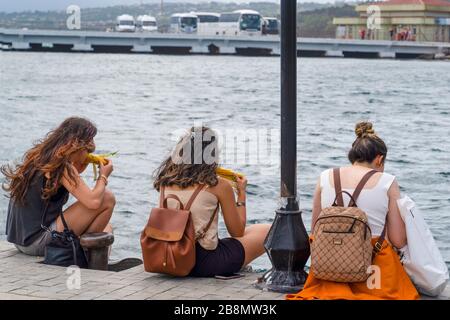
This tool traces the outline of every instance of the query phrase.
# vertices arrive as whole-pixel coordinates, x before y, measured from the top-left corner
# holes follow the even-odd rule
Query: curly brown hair
[[[170,157],[165,160],[155,172],[154,188],[159,191],[161,186],[177,186],[183,189],[199,184],[206,184],[210,186],[217,186],[218,180],[216,170],[218,166],[217,157],[217,142],[216,133],[208,127],[203,126],[201,127],[192,127],[187,134],[180,139]]]
[[[90,144],[97,133],[97,129],[95,125],[85,118],[71,117],[62,122],[59,127],[51,131],[42,139],[36,142],[32,148],[26,152],[21,163],[14,166],[8,165],[1,166],[1,172],[6,178],[7,183],[2,185],[3,189],[9,193],[10,198],[19,203],[24,204],[27,191],[34,177],[39,172],[47,176],[46,183],[42,191],[42,198],[45,200],[56,194],[60,186],[63,175],[67,172],[69,181],[75,185],[75,173],[71,168],[71,163],[70,159],[73,154],[85,148],[90,152],[92,152]]]

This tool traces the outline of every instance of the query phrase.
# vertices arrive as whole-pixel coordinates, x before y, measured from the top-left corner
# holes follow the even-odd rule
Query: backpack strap
[[[204,237],[211,226],[219,209],[219,201],[214,212],[211,218],[206,226],[201,232],[197,233],[196,238],[196,240],[200,239]],[[199,185],[192,195],[187,204],[185,207],[185,210],[190,210],[190,208],[198,195],[206,185]]]
[[[163,208],[167,208],[167,200],[170,198],[176,200],[180,203],[180,209],[189,211],[192,204],[195,199],[200,192],[204,187],[206,185],[199,185],[195,190],[185,206],[184,207],[180,199],[175,195],[169,194],[166,198],[165,194],[165,190],[164,186],[160,186],[160,207]]]
[[[341,183],[340,174],[340,168],[335,168],[333,169],[334,183],[336,197],[335,202],[338,205],[336,206],[344,207],[344,203],[343,200]]]
[[[353,197],[349,192],[345,191],[340,191],[336,196],[332,205],[332,206],[336,207],[334,206],[340,206],[337,202],[338,200],[339,195],[342,199],[342,194],[344,194],[344,193],[348,195],[351,200],[353,200],[353,202],[355,203],[357,202],[352,199],[354,198]],[[341,206],[342,207],[343,207],[343,203]]]
[[[168,207],[168,199],[172,199],[176,200],[179,204],[179,209],[181,210],[185,210],[185,209],[182,202],[179,197],[173,194],[166,195],[168,196],[164,198],[163,203],[161,208],[163,208],[167,209]]]
[[[343,200],[342,193],[345,193],[349,195],[351,200],[350,199],[349,207],[354,206],[356,207],[356,201],[369,179],[376,173],[379,171],[375,170],[372,170],[366,173],[358,184],[352,196],[345,191],[342,191],[341,187],[340,174],[340,169],[338,168],[333,169],[335,190],[336,194],[335,205],[343,206]],[[382,250],[382,246],[386,236],[387,228],[387,223],[388,217],[386,214],[386,219],[384,227],[382,232],[375,244],[373,249],[372,256],[372,261],[378,253]]]
[[[368,181],[374,174],[378,172],[377,170],[371,170],[365,174],[359,183],[354,191],[353,195],[349,204],[349,207],[356,207],[356,201],[358,198],[364,187]]]
[[[165,193],[164,190],[165,190],[164,186],[160,185],[160,194],[159,207],[162,208],[163,206],[163,202],[165,197]]]
[[[169,198],[177,200],[180,204],[180,209],[189,211],[194,201],[198,195],[205,186],[206,185],[199,185],[195,190],[184,208],[182,203],[180,199],[175,195],[170,194],[165,197],[164,188],[162,185],[160,188],[160,207],[168,208],[167,207],[167,201]],[[211,226],[214,221],[216,215],[219,210],[219,202],[218,202],[215,210],[210,220],[204,229],[196,235],[196,240],[199,239],[203,238]]]
[[[41,220],[41,228],[47,232],[51,233],[53,230],[50,229],[44,224],[48,209],[50,201],[51,200],[46,200],[43,207],[43,212]],[[69,227],[64,217],[64,213],[62,211],[59,216],[61,217],[61,219],[64,229],[64,231],[70,231]]]
[[[385,239],[386,234],[387,230],[387,227],[388,215],[386,215],[386,218],[384,227],[382,232],[378,239],[374,245],[373,251],[372,254],[372,261],[378,253],[382,250],[382,246]]]
[[[196,238],[196,240],[204,238],[204,237],[214,221],[215,217],[219,210],[219,201],[214,212],[210,220],[206,226],[201,232],[197,233]]]
[[[333,206],[338,206],[343,207],[344,205],[342,193],[346,193],[350,198],[349,207],[356,207],[356,201],[369,179],[376,173],[379,171],[375,170],[372,170],[366,173],[358,184],[354,191],[353,195],[350,195],[347,191],[342,191],[340,175],[340,168],[333,168],[334,183],[336,196]]]
[[[195,199],[203,188],[206,186],[201,184],[195,190],[191,197],[188,201],[185,207],[185,210],[189,211]]]
[[[353,194],[352,201],[351,205],[356,206],[356,201],[362,190],[365,185],[368,181],[374,174],[378,172],[377,170],[371,170],[365,174],[357,186]],[[386,234],[387,230],[387,214],[384,227],[382,232],[375,244],[373,248],[372,257],[372,261],[378,253],[382,250],[382,246],[385,239]]]

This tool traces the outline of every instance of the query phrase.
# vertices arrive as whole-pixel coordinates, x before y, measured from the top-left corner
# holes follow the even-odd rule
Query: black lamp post
[[[304,267],[310,255],[309,239],[302,219],[297,198],[297,150],[296,146],[297,140],[297,30],[297,0],[281,0],[281,189],[280,193],[283,203],[283,207],[276,211],[276,216],[274,222],[265,242],[265,248],[272,264],[272,269],[263,278],[258,286],[267,288],[268,290],[280,292],[296,292],[302,289],[307,276]]]

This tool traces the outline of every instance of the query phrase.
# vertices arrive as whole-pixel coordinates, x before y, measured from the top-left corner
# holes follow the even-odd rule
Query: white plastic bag
[[[399,250],[401,254],[401,260],[405,270],[420,293],[431,296],[439,296],[445,288],[449,278],[449,274],[448,269],[444,261],[432,235],[423,217],[412,199],[406,196],[400,199],[397,202],[403,220],[405,224],[407,237],[407,245]]]

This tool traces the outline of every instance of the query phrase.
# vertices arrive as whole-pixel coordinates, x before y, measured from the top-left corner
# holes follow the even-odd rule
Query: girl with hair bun
[[[372,275],[367,282],[357,282],[347,283],[327,281],[317,279],[311,270],[303,290],[296,294],[288,295],[287,299],[296,300],[319,299],[376,300],[386,299],[395,300],[411,300],[420,298],[417,291],[402,266],[399,258],[393,248],[403,248],[407,243],[405,226],[400,214],[397,201],[400,197],[400,190],[395,176],[384,172],[384,166],[387,155],[387,147],[383,140],[378,136],[370,122],[358,122],[355,128],[356,138],[348,152],[349,166],[342,167],[337,170],[329,169],[322,172],[315,190],[312,214],[312,231],[322,208],[331,207],[337,194],[335,190],[335,177],[340,180],[341,189],[338,184],[336,188],[352,193],[364,176],[372,174],[356,200],[357,207],[367,214],[369,226],[372,232],[372,243],[373,245],[386,228],[386,236],[381,250],[375,257],[372,264],[379,267],[379,272]],[[342,198],[344,206],[349,206],[350,198],[345,193]],[[373,286],[369,284],[373,276],[376,278]]]

